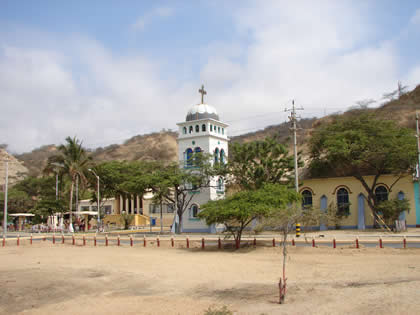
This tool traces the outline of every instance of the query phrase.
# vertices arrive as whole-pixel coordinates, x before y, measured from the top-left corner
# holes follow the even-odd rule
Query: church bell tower
[[[215,163],[226,163],[228,155],[228,140],[227,132],[228,125],[221,121],[215,108],[204,102],[204,97],[207,93],[203,85],[199,91],[201,95],[201,103],[194,106],[188,111],[185,122],[177,123],[179,128],[178,145],[178,158],[180,163],[180,167],[188,168],[192,167],[190,158],[194,152],[202,152],[206,154],[211,154]],[[189,207],[184,213],[182,220],[183,232],[215,232],[214,227],[207,226],[204,220],[200,220],[197,215],[200,211],[200,205],[204,204],[210,200],[215,200],[224,198],[225,194],[225,186],[222,178],[214,177],[211,181],[211,187],[189,192],[194,195]]]

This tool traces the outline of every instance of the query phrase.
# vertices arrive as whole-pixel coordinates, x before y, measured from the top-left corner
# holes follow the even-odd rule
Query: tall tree
[[[368,204],[375,218],[376,214],[375,209],[378,203],[375,197],[374,190],[381,176],[388,174],[395,174],[395,179],[391,186],[391,188],[403,177],[409,175],[415,165],[417,155],[416,140],[412,130],[400,127],[393,121],[377,119],[374,115],[364,113],[358,116],[337,118],[329,124],[322,126],[314,132],[310,141],[311,159],[310,167],[311,175],[315,177],[330,176],[353,176],[360,182],[366,191]],[[373,181],[369,182],[366,178],[367,174],[373,176]]]
[[[201,153],[196,153],[191,156],[193,167],[186,168],[180,167],[179,163],[173,163],[156,169],[151,176],[150,185],[154,193],[158,193],[157,197],[159,201],[164,199],[174,204],[179,222],[176,226],[176,233],[182,233],[182,220],[184,212],[189,208],[195,193],[202,189],[211,187],[213,177],[221,174],[220,165],[215,165],[210,162],[211,156]]]
[[[294,157],[290,155],[286,146],[278,142],[276,138],[269,137],[263,140],[240,144],[234,142],[230,147],[230,151],[229,160],[227,166],[227,171],[231,176],[228,177],[228,182],[237,185],[242,189],[256,189],[260,188],[266,183],[277,183],[281,181],[288,182],[291,180],[291,175],[294,168]]]
[[[50,157],[48,161],[47,168],[52,169],[58,164],[61,166],[65,175],[68,176],[71,182],[69,202],[69,208],[70,216],[69,221],[72,226],[73,203],[73,199],[75,183],[80,179],[82,184],[85,184],[87,182],[86,177],[87,169],[91,166],[92,162],[91,158],[83,147],[81,141],[76,138],[67,137],[65,140],[66,143],[59,146],[58,149],[60,151],[60,155]]]
[[[109,161],[96,165],[93,169],[100,179],[101,201],[107,198],[115,197],[117,195],[143,195],[147,189],[150,189],[152,180],[150,177],[154,170],[160,166],[158,163],[146,161],[134,161],[130,162],[124,161]],[[92,197],[92,201],[97,201],[96,197],[97,181],[96,177],[91,174],[88,177],[89,182],[93,192]]]

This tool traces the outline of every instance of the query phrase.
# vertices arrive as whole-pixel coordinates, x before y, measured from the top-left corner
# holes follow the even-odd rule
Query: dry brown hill
[[[94,159],[98,161],[121,160],[150,160],[173,161],[177,161],[177,143],[176,141],[177,133],[172,131],[162,131],[160,132],[135,136],[129,139],[122,144],[114,144],[103,148],[99,148],[91,152]],[[299,125],[298,140],[300,144],[300,148],[305,154],[307,150],[306,142],[313,130],[321,125],[329,122],[330,120],[338,115],[357,115],[363,112],[370,111],[383,118],[396,120],[403,126],[415,129],[415,116],[416,110],[420,110],[420,84],[414,90],[403,95],[398,99],[384,104],[377,108],[353,108],[343,113],[330,115],[319,119],[315,118],[299,120]],[[46,163],[49,156],[56,154],[57,148],[53,145],[49,145],[33,150],[32,152],[16,155],[17,160],[23,161],[23,165],[28,169],[27,173],[34,175],[40,174]],[[283,124],[269,126],[262,130],[230,138],[232,142],[246,142],[263,139],[268,136],[278,136],[282,142],[291,144],[290,137],[290,123],[281,123]]]
[[[25,164],[12,155],[8,153],[4,148],[0,148],[0,160],[3,163],[0,163],[0,173],[1,175],[0,180],[0,184],[3,190],[5,182],[5,176],[2,174],[5,174],[5,164],[3,161],[8,160],[8,181],[11,186],[16,182],[23,179],[26,174],[28,173],[28,169],[22,164]]]
[[[177,141],[176,143],[177,133],[172,131],[160,131],[162,132],[135,136],[127,140],[121,145],[116,144],[108,146],[104,148],[99,148],[92,152],[92,157],[96,160],[100,161],[119,160],[125,160],[129,161],[144,160],[177,161]]]

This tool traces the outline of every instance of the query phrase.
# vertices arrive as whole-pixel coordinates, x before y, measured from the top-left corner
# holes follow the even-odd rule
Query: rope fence
[[[155,237],[155,238],[143,236],[143,238],[135,238],[131,235],[125,237],[110,235],[99,236],[95,235],[81,235],[83,236],[68,235],[36,236],[31,235],[23,237],[19,235],[15,238],[2,238],[2,247],[10,246],[33,245],[35,241],[46,243],[51,241],[52,245],[90,246],[94,247],[101,246],[115,246],[167,248],[201,248],[202,250],[209,249],[238,249],[242,247],[277,247],[282,245],[281,241],[274,238],[271,239],[243,238],[240,243],[236,240],[216,238],[209,238],[187,237],[183,238],[175,237],[165,238]],[[311,238],[310,240],[296,239],[294,238],[287,240],[288,245],[295,247],[330,247],[335,249],[339,246],[360,249],[361,246],[373,248],[383,248],[388,247],[405,249],[409,247],[415,247],[420,248],[420,240],[409,240],[405,237],[391,240],[382,238],[367,240],[360,240],[358,237],[353,240],[347,239],[338,240],[334,237],[332,240]],[[410,244],[417,246],[409,246]]]

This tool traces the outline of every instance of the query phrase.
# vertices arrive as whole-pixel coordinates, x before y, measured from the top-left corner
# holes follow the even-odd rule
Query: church
[[[212,163],[226,163],[228,155],[228,125],[222,122],[215,108],[203,101],[206,94],[203,85],[199,91],[201,95],[201,102],[191,107],[187,113],[185,121],[178,123],[178,161],[180,167],[194,171],[194,167],[190,158],[196,151],[212,155]],[[175,223],[179,222],[176,217],[175,207],[172,203],[164,202],[161,210],[159,204],[154,204],[152,191],[142,195],[118,195],[105,201],[104,209],[105,211],[104,224],[120,225],[120,215],[125,212],[134,215],[131,226],[146,226],[151,225],[160,226],[161,211],[163,226],[175,228]],[[216,227],[208,225],[197,217],[201,206],[211,200],[221,199],[225,197],[225,185],[222,178],[211,178],[210,187],[188,191],[191,196],[191,200],[182,217],[182,232],[191,232],[212,233],[216,232]],[[87,211],[96,211],[96,205],[91,204],[91,200],[81,200],[78,207],[78,211],[81,215]]]
[[[185,122],[177,123],[178,127],[178,159],[180,163],[180,167],[187,168],[193,168],[190,158],[193,153],[200,152],[212,155],[213,163],[226,163],[228,155],[228,125],[222,122],[215,108],[204,102],[204,96],[206,92],[203,85],[199,91],[201,94],[201,103],[195,105],[191,107],[186,116]],[[210,187],[188,192],[193,195],[188,209],[184,212],[182,220],[182,232],[216,232],[215,226],[207,226],[204,220],[200,220],[197,216],[200,211],[200,205],[204,204],[210,200],[215,200],[224,198],[225,194],[225,186],[222,178],[212,178]]]

